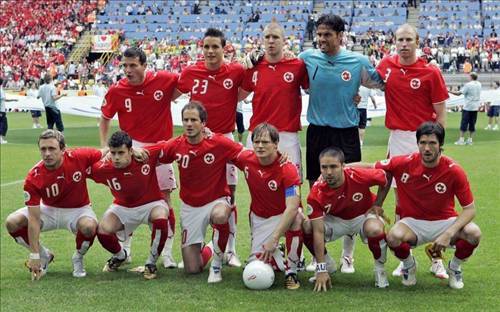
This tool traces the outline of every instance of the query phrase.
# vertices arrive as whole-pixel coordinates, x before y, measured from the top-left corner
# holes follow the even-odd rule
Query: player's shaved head
[[[39,145],[41,140],[54,139],[59,143],[59,146],[61,150],[65,148],[65,139],[63,134],[57,130],[50,129],[43,131],[40,135],[38,141],[38,143]]]
[[[418,42],[419,36],[417,31],[415,27],[409,24],[404,24],[400,26],[399,26],[395,33],[396,40],[398,37],[398,33],[401,34],[401,32],[405,31],[409,31],[413,33],[415,36],[416,41]]]
[[[254,128],[251,138],[254,143],[255,139],[260,138],[266,134],[267,132],[272,142],[272,143],[277,144],[279,143],[279,133],[276,127],[268,123],[261,123]]]
[[[108,146],[111,148],[118,148],[123,146],[124,144],[129,150],[132,146],[132,140],[131,138],[126,132],[122,131],[117,131],[112,134],[112,135],[108,141]]]
[[[321,159],[324,157],[329,156],[335,158],[342,164],[345,162],[345,156],[342,150],[338,148],[334,147],[327,147],[329,148],[325,148],[320,154],[319,156],[319,160],[321,163]]]
[[[186,110],[197,110],[199,114],[200,121],[203,123],[206,123],[208,116],[207,117],[207,112],[205,108],[201,102],[197,101],[192,101],[190,102],[184,106],[181,112],[181,117],[183,117]]]
[[[423,122],[419,127],[416,132],[417,143],[418,141],[419,143],[421,136],[425,135],[429,136],[434,134],[438,140],[440,147],[444,145],[445,134],[445,130],[439,123],[435,122]]]
[[[284,39],[285,33],[284,28],[277,22],[275,21],[273,21],[271,22],[265,26],[264,31],[264,36],[271,30],[277,30],[282,39],[283,37]]]

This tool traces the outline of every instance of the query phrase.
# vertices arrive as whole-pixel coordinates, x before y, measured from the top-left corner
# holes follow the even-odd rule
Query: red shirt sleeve
[[[177,89],[183,93],[187,93],[191,92],[193,80],[190,74],[191,72],[190,67],[187,67],[187,68],[183,70],[178,80]]]
[[[431,86],[431,96],[432,104],[440,103],[441,102],[446,101],[449,97],[448,91],[443,77],[439,69],[438,68],[434,68],[433,73],[433,77],[435,77],[431,80],[434,82],[430,84]]]
[[[179,139],[180,138],[173,138],[168,141],[159,143],[158,142],[157,147],[161,149],[158,156],[158,162],[161,163],[166,164],[171,163],[176,160],[175,151],[175,146],[176,146]]]
[[[101,108],[101,112],[103,117],[107,119],[112,119],[117,112],[117,106],[115,102],[113,100],[113,94],[116,87],[112,85],[104,97],[103,102]]]
[[[474,200],[467,177],[463,169],[457,165],[454,165],[454,169],[456,173],[456,178],[454,182],[454,191],[457,198],[462,207],[465,207],[473,203]]]
[[[25,205],[28,206],[36,206],[40,205],[41,197],[40,191],[30,180],[30,176],[28,176],[25,181],[24,188],[24,195]]]
[[[301,60],[300,60],[302,64],[300,72],[302,78],[300,82],[300,86],[304,89],[306,90],[309,89],[309,80],[307,71],[305,63]]]
[[[374,185],[383,186],[387,185],[387,179],[385,171],[381,169],[371,169],[359,168],[355,171],[358,171],[358,178],[360,178],[365,183],[370,186],[376,186]]]
[[[247,69],[244,74],[243,83],[242,81],[241,87],[242,89],[248,92],[253,92],[255,87],[255,85],[252,80],[253,80],[253,76],[255,71],[256,73],[256,68],[251,68],[253,69]]]
[[[313,188],[308,196],[307,201],[307,215],[310,220],[312,220],[320,218],[324,216],[325,214],[320,203],[319,202],[317,198],[318,192],[317,188],[313,186]]]
[[[283,185],[285,189],[286,189],[292,186],[296,186],[300,185],[300,178],[298,174],[297,169],[294,164],[288,162],[284,164],[283,165]]]

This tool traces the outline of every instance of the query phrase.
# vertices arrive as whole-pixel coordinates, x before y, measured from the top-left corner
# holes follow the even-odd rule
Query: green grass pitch
[[[139,275],[122,270],[116,273],[102,273],[101,269],[109,256],[97,240],[85,258],[88,277],[81,279],[72,278],[70,258],[74,249],[74,237],[67,230],[42,233],[42,240],[57,256],[47,275],[40,282],[31,282],[29,274],[23,264],[29,252],[15,244],[3,226],[1,230],[0,303],[1,311],[143,311],[158,310],[181,311],[190,310],[228,311],[243,310],[247,311],[346,310],[428,311],[441,310],[500,310],[500,280],[499,267],[500,245],[498,239],[500,212],[500,133],[482,130],[486,124],[486,117],[480,113],[477,134],[473,146],[456,146],[452,144],[458,137],[459,113],[449,113],[445,154],[452,157],[464,167],[471,183],[477,208],[476,220],[483,232],[482,242],[475,254],[463,267],[465,287],[462,291],[451,290],[445,282],[433,278],[428,271],[429,264],[422,247],[414,251],[418,262],[417,285],[406,289],[397,278],[389,277],[390,286],[387,290],[374,288],[372,259],[367,246],[356,240],[355,261],[356,272],[351,275],[336,273],[333,277],[333,288],[327,293],[315,294],[307,280],[313,273],[300,273],[302,287],[297,291],[288,291],[283,288],[284,277],[278,274],[274,286],[268,291],[251,291],[246,289],[241,280],[242,268],[223,268],[223,282],[216,285],[207,285],[208,270],[197,276],[187,276],[182,271],[159,268],[159,278],[148,282]],[[22,181],[28,171],[39,159],[36,140],[40,130],[31,128],[31,119],[28,113],[9,113],[8,117],[10,126],[7,138],[10,144],[1,146],[1,219],[5,220],[8,214],[23,206]],[[70,116],[64,116],[67,142],[70,147],[98,145],[98,130],[95,119]],[[236,197],[239,211],[237,250],[242,261],[248,256],[250,245],[249,225],[247,220],[249,197],[246,184],[241,175]],[[385,158],[387,135],[382,119],[375,119],[372,126],[367,129],[363,154],[363,161],[373,161]],[[142,265],[149,248],[149,229],[143,226],[134,234],[132,266]],[[89,191],[96,214],[100,217],[111,201],[111,196],[106,188],[89,181]],[[338,261],[341,251],[340,241],[328,245],[329,252]],[[177,261],[181,260],[179,244],[179,227],[177,227],[174,255]],[[390,253],[386,267],[389,275],[397,264],[396,258]],[[394,196],[390,193],[384,207],[393,216]],[[173,196],[177,217],[179,205],[178,191]],[[302,198],[304,203],[308,187],[304,186]],[[301,131],[302,147],[304,142],[305,131]],[[453,251],[446,251],[446,258],[451,257]],[[176,135],[182,129],[176,127]]]

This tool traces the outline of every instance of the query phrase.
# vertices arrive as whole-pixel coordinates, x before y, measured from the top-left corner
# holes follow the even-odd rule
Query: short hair
[[[208,28],[204,34],[203,40],[204,39],[207,37],[216,37],[220,39],[222,48],[223,47],[225,47],[226,43],[225,35],[224,34],[221,30],[213,28]]]
[[[318,158],[318,159],[320,162],[322,158],[326,156],[330,156],[335,158],[338,159],[341,164],[344,164],[345,160],[345,156],[342,150],[336,147],[327,147],[321,152]]]
[[[478,78],[478,74],[476,72],[472,72],[471,71],[470,76],[472,80],[477,80]]]
[[[419,39],[419,35],[417,30],[414,26],[407,23],[405,23],[397,28],[396,32],[394,34],[395,38],[397,39],[396,33],[401,29],[405,28],[409,28],[410,30],[414,32],[415,36],[415,39],[418,43]]]
[[[330,14],[324,14],[319,17],[316,23],[316,27],[319,27],[320,25],[324,25],[337,32],[341,32],[345,31],[345,21],[339,16],[334,14],[328,13]]]
[[[285,32],[283,27],[278,22],[273,20],[268,24],[266,25],[264,29],[264,33],[269,29],[274,28],[278,29],[280,32],[282,39],[285,39]]]
[[[121,131],[117,131],[112,134],[108,141],[108,146],[111,148],[118,148],[124,145],[128,148],[130,149],[132,146],[132,140],[130,136],[126,132],[119,130]]]
[[[416,132],[417,143],[418,143],[422,135],[430,135],[434,134],[437,138],[440,146],[444,145],[445,134],[445,130],[440,124],[436,122],[432,122],[428,121],[421,124],[418,128]]]
[[[495,81],[496,86],[497,88],[500,87],[500,81]]]
[[[206,123],[208,117],[207,112],[205,108],[201,102],[197,101],[191,101],[185,105],[182,109],[181,114],[181,118],[183,118],[184,112],[186,110],[190,110],[194,109],[198,111],[200,120],[205,123]]]
[[[134,58],[138,58],[141,65],[146,63],[147,59],[145,52],[142,49],[134,47],[130,47],[125,50],[123,54],[124,57]]]
[[[43,80],[45,84],[49,84],[52,80],[52,76],[48,73],[44,76]]]
[[[60,131],[51,129],[47,129],[41,133],[38,139],[38,145],[39,145],[41,140],[52,139],[56,139],[59,144],[59,146],[61,150],[65,148],[65,146],[66,148],[64,135]]]
[[[268,133],[272,143],[277,144],[279,143],[279,133],[276,127],[268,123],[264,122],[256,126],[252,132],[251,139],[254,143],[254,139],[258,138],[265,134],[266,133]]]

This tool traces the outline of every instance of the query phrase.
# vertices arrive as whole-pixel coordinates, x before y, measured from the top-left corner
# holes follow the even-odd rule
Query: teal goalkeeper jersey
[[[336,128],[342,128],[357,127],[359,122],[359,114],[353,99],[357,93],[360,85],[370,88],[383,88],[383,82],[374,67],[371,65],[366,57],[360,54],[342,49],[334,56],[330,56],[317,49],[312,49],[302,52],[298,57],[303,59],[306,65],[310,83],[309,94],[309,104],[307,114],[307,119],[310,124],[322,126],[328,126]]]

